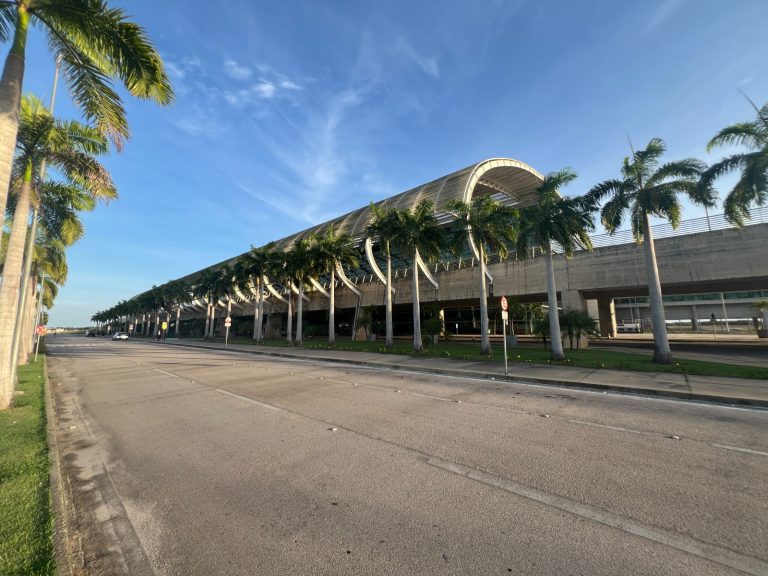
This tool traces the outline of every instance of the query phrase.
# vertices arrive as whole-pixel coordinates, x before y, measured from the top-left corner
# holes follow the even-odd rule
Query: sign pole
[[[508,375],[508,370],[507,347],[507,339],[506,332],[507,320],[505,317],[503,320],[503,338],[504,342],[503,346],[504,350],[504,358],[505,376]]]
[[[225,347],[228,347],[228,338],[230,329],[229,325],[226,326],[225,337]]]
[[[506,330],[508,319],[508,302],[506,296],[501,296],[500,303],[502,310],[503,338],[504,357],[505,375],[506,377],[508,374],[507,344],[507,339]]]

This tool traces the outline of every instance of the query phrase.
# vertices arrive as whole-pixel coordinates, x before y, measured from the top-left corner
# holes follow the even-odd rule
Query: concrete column
[[[602,298],[598,298],[598,307],[600,334],[604,337],[615,337],[617,333],[617,329],[614,302],[613,298],[604,297]]]
[[[701,328],[696,305],[691,305],[691,312],[692,330],[695,332],[700,332]]]
[[[579,290],[569,290],[561,290],[561,302],[564,310],[580,310],[585,311],[587,310],[586,301]]]
[[[561,301],[563,310],[579,310],[587,313],[587,304],[580,291],[578,290],[569,289],[569,290],[561,290]],[[579,339],[578,346],[580,348],[586,348],[588,345],[588,338],[586,335],[582,335]]]

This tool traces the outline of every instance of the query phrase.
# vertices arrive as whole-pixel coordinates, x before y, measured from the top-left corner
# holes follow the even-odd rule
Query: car
[[[112,337],[112,341],[119,340],[128,340],[128,334],[124,332],[116,332]]]
[[[95,331],[86,331],[85,336],[88,337],[96,337],[96,335]]]

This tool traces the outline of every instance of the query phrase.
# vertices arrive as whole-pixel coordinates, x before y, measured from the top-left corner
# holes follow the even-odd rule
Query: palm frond
[[[768,144],[768,129],[753,122],[744,122],[735,124],[722,129],[711,139],[707,145],[707,152],[718,146],[735,145],[742,145],[752,149],[757,149]]]

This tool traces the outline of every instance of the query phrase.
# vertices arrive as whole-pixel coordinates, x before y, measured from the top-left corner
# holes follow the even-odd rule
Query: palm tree
[[[518,213],[516,209],[503,205],[489,196],[476,196],[470,204],[459,201],[452,202],[448,207],[459,215],[456,224],[458,233],[454,235],[453,244],[454,253],[460,251],[467,241],[471,241],[479,252],[480,276],[481,353],[488,356],[492,353],[489,334],[486,275],[487,258],[490,253],[496,252],[502,257],[506,257],[508,244],[515,242],[516,238],[515,226]]]
[[[302,238],[296,242],[287,254],[287,265],[292,281],[295,279],[298,285],[296,335],[293,345],[301,346],[303,342],[303,313],[304,283],[314,276],[315,270],[314,258],[315,252],[312,248],[315,240],[314,238]]]
[[[95,129],[77,122],[56,121],[38,100],[32,97],[25,97],[22,102],[20,127],[18,131],[17,154],[14,163],[13,189],[16,194],[13,222],[6,252],[3,281],[0,285],[0,409],[7,407],[11,401],[14,385],[16,363],[13,336],[15,328],[21,325],[20,309],[18,305],[20,290],[27,290],[20,284],[31,201],[37,201],[35,186],[40,164],[44,161],[59,172],[69,186],[77,187],[95,199],[106,200],[116,197],[117,193],[109,174],[94,156],[108,152],[107,140]]]
[[[164,105],[173,101],[173,91],[164,70],[162,61],[142,28],[129,20],[123,10],[109,7],[105,0],[5,0],[0,3],[0,42],[12,41],[0,81],[0,214],[4,214],[11,175],[11,167],[19,122],[20,104],[25,66],[26,41],[30,25],[37,25],[47,33],[49,49],[57,55],[74,101],[81,109],[85,118],[111,139],[119,149],[128,138],[129,132],[121,97],[112,85],[111,79],[119,79],[130,94],[140,98],[153,100]]]
[[[380,246],[386,257],[386,285],[385,308],[385,345],[388,349],[393,347],[392,294],[392,261],[391,246],[396,240],[398,225],[399,211],[378,206],[371,203],[371,210],[373,217],[366,230],[366,237],[377,238]]]
[[[537,203],[521,209],[518,237],[516,248],[518,256],[527,254],[531,247],[539,248],[545,254],[546,262],[547,289],[549,310],[557,311],[557,294],[554,275],[552,251],[552,242],[559,244],[567,258],[571,257],[577,248],[590,249],[592,247],[588,232],[594,230],[594,222],[593,213],[596,209],[590,198],[581,197],[571,198],[563,198],[558,194],[558,190],[574,180],[578,175],[569,168],[548,174],[540,186],[536,189]],[[559,361],[565,359],[562,343],[558,313],[549,314],[551,340],[551,359]]]
[[[253,285],[257,291],[257,301],[254,307],[254,325],[253,338],[257,344],[261,344],[263,340],[263,332],[262,328],[263,320],[264,287],[263,276],[271,274],[270,264],[273,260],[272,254],[276,245],[272,242],[260,248],[251,247],[250,251],[240,257],[236,276],[241,279],[240,288],[249,290]]]
[[[651,216],[667,219],[675,228],[680,224],[681,216],[680,194],[686,195],[695,203],[710,207],[715,205],[712,188],[696,186],[706,167],[702,161],[690,158],[658,165],[666,149],[664,142],[654,137],[644,150],[632,151],[632,157],[625,158],[620,179],[607,180],[594,186],[586,195],[595,203],[607,196],[611,197],[601,208],[601,221],[609,233],[614,233],[622,226],[624,213],[629,212],[631,216],[631,228],[637,243],[644,242],[654,340],[654,363],[671,364],[672,358],[666,328],[666,323],[651,223]]]
[[[206,304],[206,316],[203,337],[208,338],[211,322],[212,306],[215,306],[213,291],[218,279],[218,274],[216,270],[209,268],[199,272],[194,283],[193,292],[194,296],[203,300]]]
[[[422,200],[411,210],[405,209],[397,211],[397,218],[393,217],[392,228],[394,235],[390,241],[393,248],[401,254],[409,254],[413,260],[412,293],[413,323],[414,334],[413,349],[417,352],[423,352],[421,329],[418,263],[420,256],[428,260],[434,260],[438,258],[445,245],[445,233],[439,225],[437,218],[434,213],[434,201]]]
[[[699,185],[702,192],[711,187],[714,181],[722,175],[740,169],[740,177],[724,201],[724,209],[727,220],[741,227],[746,219],[750,219],[749,208],[752,203],[762,207],[768,200],[768,103],[759,109],[750,101],[757,113],[757,118],[753,121],[734,124],[719,131],[707,145],[708,152],[716,147],[726,145],[743,145],[752,152],[734,154],[713,165],[702,174]]]
[[[354,242],[351,236],[345,233],[339,234],[334,226],[329,226],[322,235],[315,237],[314,254],[315,270],[319,273],[329,274],[330,283],[329,290],[330,295],[329,302],[329,326],[328,343],[331,345],[335,344],[335,283],[337,266],[344,268],[351,268],[359,265],[359,256],[357,251],[354,247]]]

